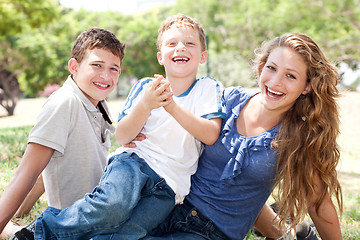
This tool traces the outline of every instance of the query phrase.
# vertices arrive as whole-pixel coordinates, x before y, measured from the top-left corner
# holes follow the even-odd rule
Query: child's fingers
[[[164,77],[163,76],[159,74],[155,74],[154,77],[155,77],[155,81],[157,84],[157,85],[163,81],[164,79]]]
[[[173,93],[168,91],[164,91],[160,96],[161,102],[165,102],[169,100],[170,99],[172,99]]]
[[[161,102],[161,105],[162,107],[166,107],[168,105],[172,102],[173,102],[173,98],[172,97],[168,97],[170,98],[167,98]]]
[[[154,76],[155,78],[162,77],[164,76],[160,74],[154,74]]]

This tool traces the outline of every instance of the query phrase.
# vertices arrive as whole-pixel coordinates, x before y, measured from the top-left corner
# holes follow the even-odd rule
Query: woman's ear
[[[307,83],[307,84],[304,91],[301,93],[304,95],[308,94],[312,89],[310,83]]]

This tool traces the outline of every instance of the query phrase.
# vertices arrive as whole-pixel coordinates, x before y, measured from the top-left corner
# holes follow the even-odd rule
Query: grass
[[[349,92],[345,92],[344,97],[339,100],[339,104],[341,111],[341,134],[338,141],[341,148],[341,163],[339,167],[339,179],[343,189],[344,205],[344,211],[341,220],[342,233],[345,240],[351,240],[360,239],[360,148],[357,139],[360,134],[360,93]],[[20,116],[19,112],[13,117],[0,117],[0,196],[12,178],[24,152],[26,147],[27,138],[32,126],[31,114],[37,115],[38,111],[35,105],[35,100],[31,100],[30,106],[20,105],[18,109],[23,109],[26,116]],[[45,193],[37,202],[29,215],[14,220],[23,225],[27,224],[34,220],[47,206]],[[111,102],[110,100],[109,104],[113,117],[121,106],[119,102]],[[111,137],[112,147],[110,151],[114,151],[119,146],[116,142],[114,136]],[[262,239],[253,234],[249,233],[245,239],[252,240]],[[19,122],[21,120],[26,123]],[[43,101],[41,101],[40,108]]]

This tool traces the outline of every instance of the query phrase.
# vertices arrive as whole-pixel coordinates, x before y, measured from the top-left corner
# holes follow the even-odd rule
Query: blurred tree
[[[360,0],[346,0],[342,1],[334,0],[296,0],[292,1],[282,0],[266,1],[268,0],[254,0],[250,1],[232,0],[225,1],[213,0],[200,0],[196,1],[188,0],[178,0],[176,8],[183,13],[197,18],[205,28],[209,37],[210,47],[210,57],[213,62],[217,60],[211,58],[212,52],[219,52],[223,49],[227,50],[236,51],[244,58],[248,59],[252,58],[254,49],[260,45],[262,41],[267,40],[279,35],[289,32],[301,32],[306,34],[313,38],[322,48],[330,60],[336,63],[345,62],[351,66],[356,67],[360,58],[360,15]]]
[[[61,84],[69,73],[67,69],[67,62],[69,59],[72,45],[77,35],[81,32],[88,28],[95,27],[104,28],[114,32],[117,36],[126,46],[126,55],[122,65],[122,71],[121,78],[125,79],[125,89],[129,89],[129,81],[133,78],[137,79],[147,76],[151,76],[155,73],[164,74],[163,67],[158,64],[156,57],[156,43],[157,31],[162,20],[161,16],[167,16],[166,11],[159,7],[155,12],[150,12],[134,15],[125,15],[114,12],[90,12],[82,9],[78,11],[68,10],[59,20],[40,28],[23,33],[19,42],[19,49],[28,56],[27,65],[26,69],[19,79],[21,88],[28,94],[35,95],[46,86],[55,83]],[[42,36],[48,36],[46,39]]]
[[[123,65],[123,74],[133,76],[138,79],[140,78],[152,76],[156,73],[161,74],[165,74],[163,66],[159,65],[157,58],[157,51],[156,42],[159,28],[162,22],[168,16],[168,8],[157,8],[147,12],[130,16],[126,23],[124,23],[123,28],[117,32],[117,36],[126,43],[126,56]]]
[[[23,67],[21,63],[26,63],[24,53],[17,48],[17,42],[21,33],[30,29],[36,28],[53,20],[56,15],[56,6],[58,5],[58,1],[52,0],[19,0],[15,1],[5,0],[0,2],[0,17],[1,21],[0,28],[0,103],[7,111],[9,115],[13,115],[16,104],[20,95],[19,85],[17,81],[18,76],[23,72]]]
[[[360,53],[360,0],[296,0],[292,1],[282,0],[254,0],[250,1],[232,0],[225,1],[213,0],[178,0],[176,6],[158,7],[145,12],[128,15],[110,11],[106,12],[90,12],[85,10],[75,11],[61,7],[56,0],[35,1],[31,0],[19,0],[14,3],[9,0],[1,1],[0,8],[1,19],[0,34],[0,71],[15,73],[15,77],[19,79],[20,88],[30,95],[35,95],[46,86],[55,83],[61,84],[68,74],[67,65],[73,42],[79,33],[90,27],[99,27],[108,29],[115,33],[121,41],[127,45],[126,54],[122,67],[122,74],[120,79],[127,79],[119,83],[124,85],[121,89],[128,89],[130,80],[154,75],[154,73],[165,74],[163,67],[158,64],[156,57],[156,44],[157,32],[161,22],[169,16],[181,12],[198,19],[206,30],[209,40],[209,57],[211,70],[210,75],[216,77],[227,86],[235,84],[245,85],[244,80],[251,86],[255,81],[248,81],[250,70],[249,64],[255,48],[263,41],[288,32],[302,32],[309,35],[322,47],[329,59],[335,62],[345,62],[350,66],[354,68],[359,65]],[[0,88],[4,89],[2,82]],[[15,24],[6,24],[11,22]]]
[[[25,55],[24,64],[16,66],[23,69],[23,73],[19,77],[19,83],[22,90],[28,95],[33,96],[37,96],[38,92],[43,90],[47,86],[56,83],[61,85],[65,80],[69,74],[67,65],[71,52],[74,41],[78,34],[89,27],[89,21],[94,21],[94,14],[83,11],[75,12],[71,10],[62,9],[62,14],[57,21],[55,21],[50,24],[42,26],[36,29],[31,29],[22,33],[19,37],[17,48]]]

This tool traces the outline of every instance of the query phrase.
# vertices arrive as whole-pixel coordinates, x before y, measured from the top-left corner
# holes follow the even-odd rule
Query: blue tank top
[[[240,87],[235,88],[226,89],[224,96],[226,104],[226,118],[223,122],[220,136],[216,142],[210,146],[206,146],[204,151],[199,160],[198,167],[196,174],[192,176],[191,191],[187,197],[188,201],[192,204],[204,215],[210,220],[231,239],[243,239],[255,221],[261,209],[271,193],[275,177],[277,156],[275,149],[271,147],[271,142],[276,135],[278,130],[277,126],[257,136],[245,137],[239,134],[236,127],[236,120],[241,109],[255,93]]]

